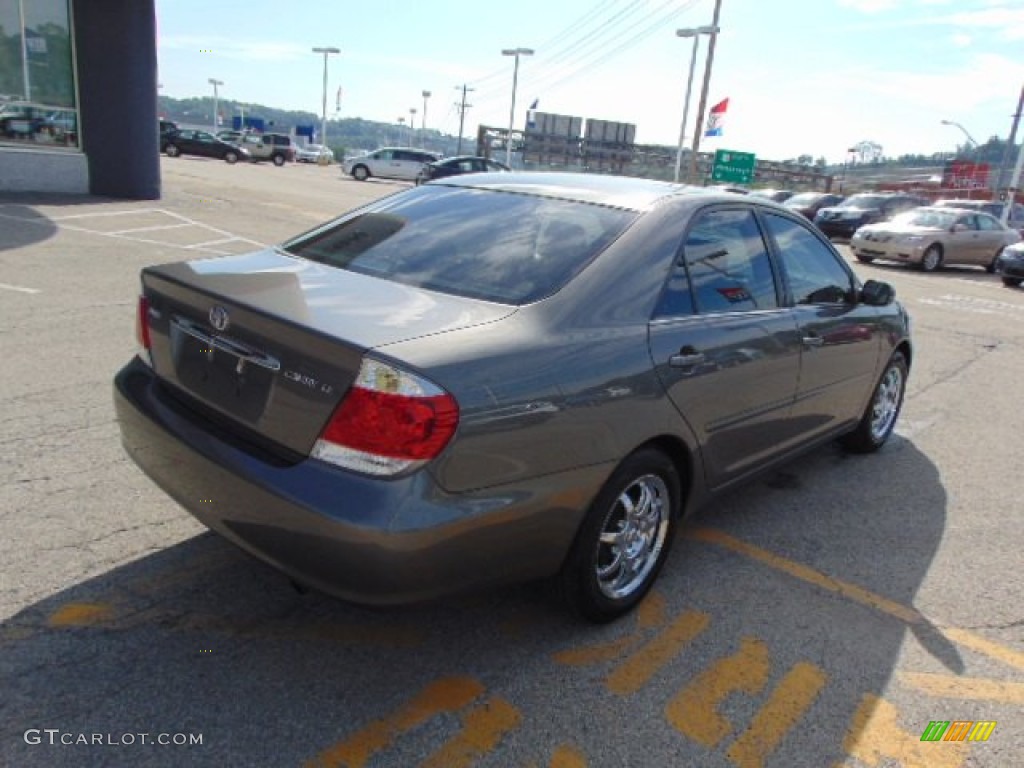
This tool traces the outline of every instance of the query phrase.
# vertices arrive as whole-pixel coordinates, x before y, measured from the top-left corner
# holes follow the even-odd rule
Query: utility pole
[[[455,90],[461,90],[462,94],[461,103],[456,104],[460,117],[459,131],[457,147],[457,155],[461,155],[461,148],[463,133],[465,113],[466,109],[473,106],[466,103],[467,92],[476,90],[465,85],[460,86],[455,86]]]
[[[703,81],[697,116],[696,128],[694,135],[690,160],[689,177],[690,183],[696,183],[697,163],[697,157],[699,149],[700,139],[704,129],[704,119],[713,60],[719,28],[719,21],[721,5],[721,0],[716,0],[710,27],[714,30],[710,35],[710,40],[704,72]]]
[[[1003,181],[1005,173],[1009,166],[1015,143],[1017,131],[1024,107],[1024,86],[1022,86],[1017,108],[1013,118],[1011,130],[1007,144],[1003,154],[999,168],[994,191],[994,199],[998,199],[1000,191],[1003,187]]]

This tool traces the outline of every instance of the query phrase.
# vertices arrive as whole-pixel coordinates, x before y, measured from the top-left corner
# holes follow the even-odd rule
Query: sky
[[[477,125],[508,127],[515,58],[501,55],[503,49],[530,48],[535,54],[519,58],[515,126],[524,127],[527,109],[536,99],[538,111],[635,124],[638,144],[677,144],[694,40],[677,37],[676,29],[711,25],[715,0],[519,0],[493,3],[463,0],[306,0],[300,3],[253,0],[241,4],[195,0],[157,0],[160,93],[177,98],[212,95],[211,78],[222,81],[221,98],[321,114],[324,58],[312,47],[338,47],[342,53],[328,56],[328,118],[359,118],[397,124],[399,116],[421,128],[426,90],[426,128],[457,135],[461,86],[469,85],[464,136],[475,137]],[[950,152],[968,140],[956,122],[977,142],[1007,137],[1024,81],[1024,0],[723,0],[708,96],[708,107],[729,98],[721,137],[702,138],[701,149],[751,152],[766,160],[782,160],[806,154],[838,164],[858,141],[874,141],[886,154]],[[709,38],[700,37],[685,141],[692,142]]]

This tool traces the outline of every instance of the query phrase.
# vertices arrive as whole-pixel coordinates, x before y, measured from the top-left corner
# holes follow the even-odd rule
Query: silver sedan
[[[913,264],[925,271],[933,271],[945,265],[977,265],[992,273],[1003,248],[1021,240],[1019,233],[1005,226],[997,218],[982,212],[941,207],[920,207],[899,215],[890,221],[864,226],[855,231],[849,245],[858,260],[868,262],[880,259]]]

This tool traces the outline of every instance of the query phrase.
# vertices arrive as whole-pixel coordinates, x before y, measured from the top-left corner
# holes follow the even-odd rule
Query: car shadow
[[[765,766],[831,765],[870,748],[888,756],[874,715],[909,636],[951,674],[965,668],[957,647],[912,605],[946,531],[947,498],[937,467],[909,440],[896,436],[879,456],[852,456],[829,446],[725,497],[686,523],[657,585],[638,612],[607,626],[587,626],[568,615],[547,585],[516,587],[407,608],[362,608],[292,587],[285,578],[212,534],[203,534],[129,562],[22,608],[0,624],[4,696],[0,764],[21,766],[94,765],[294,765],[321,758],[325,764],[366,764],[343,755],[375,756],[374,765],[413,765],[468,725],[447,712],[464,706],[445,697],[481,701],[494,739],[470,745],[494,764],[545,764],[567,742],[593,766],[648,766],[669,755],[680,764],[725,765],[759,707],[771,707],[770,694],[797,678],[820,682],[798,727],[773,743]],[[71,734],[202,733],[203,744],[194,748],[32,744],[25,731],[47,728]],[[689,708],[723,715],[715,738],[699,724],[715,720],[685,717]],[[419,719],[415,733],[401,714],[416,705]]]

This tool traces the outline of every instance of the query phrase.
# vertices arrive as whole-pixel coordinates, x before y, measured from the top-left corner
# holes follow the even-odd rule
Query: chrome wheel
[[[925,272],[931,272],[935,270],[940,266],[942,258],[941,250],[935,246],[930,246],[925,252],[922,257],[921,266]]]
[[[649,575],[657,563],[666,539],[671,511],[671,502],[668,490],[663,480],[657,475],[647,474],[635,480],[619,494],[605,518],[598,542],[596,561],[596,578],[600,591],[609,598],[617,600],[628,597],[646,584]]]
[[[872,405],[871,424],[870,429],[872,438],[876,441],[882,442],[891,430],[893,426],[901,405],[904,380],[902,369],[895,365],[890,365],[879,384]]]

